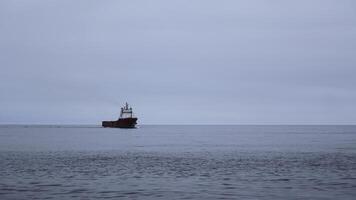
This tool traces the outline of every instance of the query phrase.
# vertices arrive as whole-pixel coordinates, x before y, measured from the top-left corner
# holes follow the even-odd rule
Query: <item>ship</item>
[[[137,119],[134,115],[131,106],[130,108],[127,102],[124,107],[121,107],[120,117],[115,121],[102,121],[102,125],[103,127],[118,128],[136,128],[137,120]]]

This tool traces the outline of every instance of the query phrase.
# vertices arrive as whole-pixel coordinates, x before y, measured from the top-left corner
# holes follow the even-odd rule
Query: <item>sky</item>
[[[0,124],[100,124],[102,120],[112,120],[118,117],[120,108],[126,101],[131,104],[140,124],[356,124],[356,2],[352,0],[196,0],[107,0],[103,1],[97,0],[0,0]]]

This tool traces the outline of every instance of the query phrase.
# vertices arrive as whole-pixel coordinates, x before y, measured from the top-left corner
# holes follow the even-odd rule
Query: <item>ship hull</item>
[[[136,128],[137,120],[137,118],[121,118],[121,119],[114,121],[102,121],[102,125],[103,127],[118,128]]]

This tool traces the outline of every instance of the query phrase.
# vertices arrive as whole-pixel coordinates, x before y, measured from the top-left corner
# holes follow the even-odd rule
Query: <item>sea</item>
[[[135,129],[125,129],[103,128],[99,126],[70,125],[0,125],[0,199],[61,199],[173,199],[264,199],[268,200],[311,199],[356,199],[356,126],[305,125],[143,125]]]

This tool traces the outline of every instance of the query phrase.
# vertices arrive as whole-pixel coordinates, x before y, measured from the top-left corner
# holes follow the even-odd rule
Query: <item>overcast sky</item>
[[[140,0],[121,1],[117,0],[94,1],[86,0],[21,0],[0,0],[0,123],[79,124],[95,124],[118,117],[120,106],[128,100],[142,124],[356,124],[356,2],[352,0],[214,0]]]

